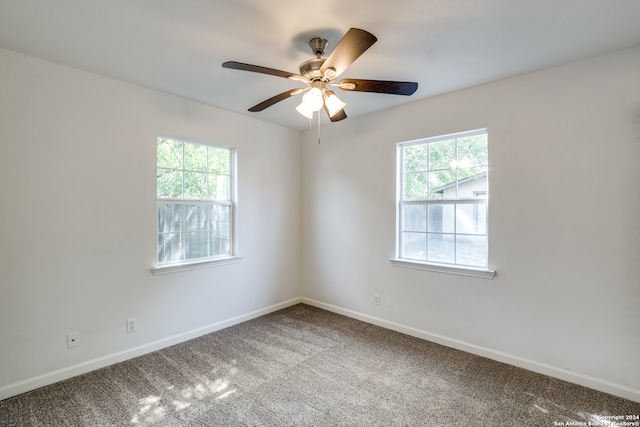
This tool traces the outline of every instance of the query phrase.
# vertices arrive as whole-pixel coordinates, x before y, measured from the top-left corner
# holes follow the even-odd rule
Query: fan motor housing
[[[326,59],[314,59],[303,62],[299,67],[300,74],[306,78],[311,81],[316,80],[322,79],[324,76],[320,69],[324,63]]]

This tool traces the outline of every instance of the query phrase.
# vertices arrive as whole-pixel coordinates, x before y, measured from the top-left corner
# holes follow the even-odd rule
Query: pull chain
[[[321,136],[320,127],[320,113],[318,110],[318,145],[320,145]]]

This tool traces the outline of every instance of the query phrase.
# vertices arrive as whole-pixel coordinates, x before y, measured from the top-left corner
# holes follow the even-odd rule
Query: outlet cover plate
[[[137,327],[136,322],[136,318],[131,318],[127,319],[127,333],[131,333],[136,331]]]

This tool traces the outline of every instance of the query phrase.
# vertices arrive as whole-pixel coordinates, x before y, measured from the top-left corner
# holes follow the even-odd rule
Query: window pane
[[[157,168],[178,169],[183,169],[183,144],[182,142],[159,138],[157,140]]]
[[[189,172],[184,172],[184,198],[203,199],[207,199],[208,195],[207,186],[207,173]]]
[[[215,233],[211,233],[210,244],[211,256],[215,256],[230,255],[230,242],[229,238],[225,238],[216,236]]]
[[[157,198],[181,198],[183,195],[182,188],[183,173],[180,171],[176,171],[164,169],[157,169]]]
[[[406,200],[423,199],[428,197],[428,173],[412,173],[410,174],[405,174],[404,177],[403,190],[404,188],[404,197]]]
[[[438,233],[452,233],[455,231],[454,226],[455,212],[454,205],[450,204],[444,205],[429,205],[428,208],[429,218],[428,231]]]
[[[224,205],[217,205],[213,204],[212,207],[212,220],[220,222],[229,222],[230,218],[230,210],[231,210],[230,206]]]
[[[402,246],[401,251],[403,259],[404,258],[420,260],[426,260],[426,234],[424,233],[402,232]]]
[[[428,233],[428,261],[447,263],[455,263],[455,236],[448,234]]]
[[[487,171],[487,167],[470,167],[472,168],[460,169],[458,171],[458,198],[470,198],[477,197],[481,193],[486,194],[488,188]]]
[[[429,174],[429,179],[431,190],[428,196],[431,199],[439,200],[440,199],[449,199],[456,198],[455,172],[450,170],[443,171],[431,172]]]
[[[158,262],[160,263],[175,262],[184,260],[184,255],[182,237],[181,233],[162,233],[158,235]]]
[[[194,171],[207,172],[207,146],[200,145],[196,144],[190,144],[188,143],[184,145],[184,169],[190,171]]]
[[[403,208],[403,231],[418,231],[425,232],[427,227],[426,214],[427,205],[405,205]]]
[[[458,144],[458,164],[464,167],[487,166],[487,134],[481,134],[479,135],[475,135],[458,138],[457,142]]]
[[[476,230],[477,234],[487,235],[487,222],[488,224],[487,215],[487,204],[483,203],[482,204],[478,204],[474,213],[474,219],[476,222],[477,229]]]
[[[451,169],[453,163],[456,158],[456,148],[455,139],[450,139],[446,140],[438,141],[427,144],[430,150],[429,163],[429,170],[444,169]]]
[[[205,204],[199,204],[195,205],[185,205],[186,225],[186,230],[189,231],[204,230],[208,230],[209,220],[209,214],[210,206]]]
[[[209,174],[208,178],[209,180],[209,199],[214,200],[221,201],[225,201],[230,200],[230,175],[225,175]]]
[[[201,258],[205,257],[210,256],[209,251],[209,237],[210,237],[208,232],[189,232],[185,234],[185,251],[186,259],[190,259]]]
[[[230,174],[230,152],[228,149],[224,149],[212,147],[209,147],[209,172],[220,174]]]
[[[463,234],[486,234],[486,204],[482,203],[480,204],[458,204],[456,208],[456,232]]]
[[[175,232],[179,232],[184,229],[183,220],[184,216],[183,209],[183,205],[175,204],[158,204],[158,229],[159,233]]]
[[[458,264],[481,267],[487,267],[487,240],[486,236],[470,236],[458,235],[456,245],[456,256]]]
[[[230,238],[230,226],[231,206],[226,206],[214,205],[212,208],[212,214],[211,229],[215,237],[221,237],[226,239]]]
[[[406,172],[415,172],[426,171],[428,168],[428,145],[424,144],[420,144],[403,148],[403,170]]]

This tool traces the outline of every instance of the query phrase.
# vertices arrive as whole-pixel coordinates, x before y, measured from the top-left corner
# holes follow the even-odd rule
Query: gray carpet
[[[178,345],[61,382],[0,402],[0,425],[5,426],[428,426],[556,426],[574,421],[606,426],[622,425],[600,417],[640,413],[640,404],[394,332],[301,304]]]

